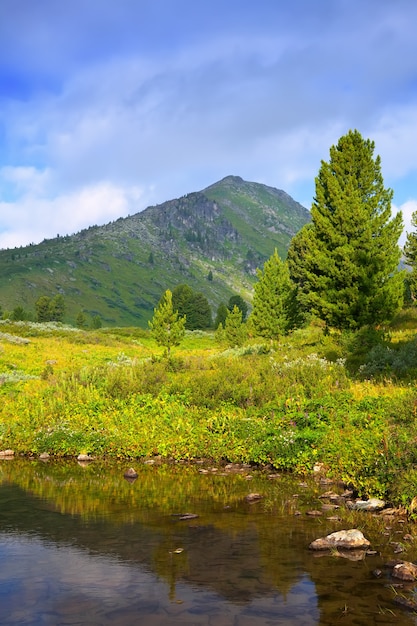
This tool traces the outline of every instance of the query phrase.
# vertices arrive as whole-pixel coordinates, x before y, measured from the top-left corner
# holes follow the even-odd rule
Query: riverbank
[[[329,477],[335,477],[352,486],[361,497],[383,497],[395,506],[404,505],[412,516],[417,502],[417,457],[416,398],[414,380],[415,330],[404,325],[387,335],[368,333],[361,336],[326,335],[320,325],[297,331],[276,345],[251,342],[242,348],[231,350],[217,344],[212,333],[190,332],[172,359],[163,358],[147,332],[136,329],[106,329],[91,332],[57,326],[3,323],[0,329],[0,450],[13,449],[16,454],[37,455],[48,453],[57,457],[88,455],[117,459],[135,459],[159,456],[176,460],[206,458],[219,462],[269,464],[274,469],[309,474],[317,463],[321,463]],[[401,372],[392,356],[408,367]]]

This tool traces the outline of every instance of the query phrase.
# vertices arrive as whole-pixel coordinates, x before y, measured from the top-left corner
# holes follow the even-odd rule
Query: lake
[[[415,561],[417,557],[417,529],[405,519],[349,511],[335,498],[322,497],[326,492],[341,493],[345,488],[313,477],[306,479],[243,466],[212,466],[208,464],[115,462],[40,461],[17,458],[0,461],[0,625],[174,625],[217,626],[324,625],[417,624],[417,617],[398,603],[400,599],[417,600],[416,585],[393,580],[387,561],[398,558]],[[317,553],[309,550],[309,544],[317,538],[345,528],[359,528],[371,542],[372,551],[355,561],[353,554]],[[139,475],[134,481],[123,477],[131,465]],[[248,496],[256,493],[263,497],[250,503]]]

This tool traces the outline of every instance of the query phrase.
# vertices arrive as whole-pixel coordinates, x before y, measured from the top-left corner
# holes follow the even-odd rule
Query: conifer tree
[[[359,131],[355,130],[340,138],[337,145],[330,148],[330,162],[322,162],[316,181],[316,193],[311,210],[312,222],[301,229],[291,242],[288,254],[288,261],[291,277],[297,285],[299,302],[303,307],[326,322],[330,327],[355,329],[367,325],[374,325],[391,319],[402,303],[403,285],[403,275],[398,269],[400,254],[398,240],[402,230],[402,217],[401,212],[391,219],[391,204],[393,193],[391,189],[385,189],[381,172],[380,156],[373,158],[374,142],[363,139]]]
[[[168,289],[163,295],[157,308],[154,309],[154,315],[152,321],[148,321],[151,333],[158,345],[165,347],[168,358],[169,357],[171,348],[180,344],[185,334],[185,327],[186,317],[179,317],[178,311],[174,311],[172,303],[172,292]]]
[[[219,328],[220,323],[224,329],[224,327],[228,311],[228,309],[225,303],[221,303],[218,307],[214,324],[215,329]]]
[[[225,339],[230,347],[240,347],[245,342],[247,333],[245,324],[242,321],[242,311],[235,304],[231,312],[228,310],[224,327],[224,333]]]
[[[36,316],[36,320],[39,322],[47,322],[51,321],[51,298],[45,295],[41,295],[35,302]]]
[[[194,291],[191,287],[186,284],[181,284],[174,288],[172,292],[172,301],[174,310],[177,310],[179,315],[187,317],[185,327],[187,330],[206,329],[211,327],[212,323],[212,315],[210,306],[208,300],[202,293]]]
[[[248,306],[247,304],[240,295],[234,295],[229,298],[228,305],[228,309],[231,313],[233,310],[234,306],[237,306],[240,311],[242,312],[242,322],[245,322],[247,316],[248,310]]]
[[[264,263],[263,270],[257,269],[258,281],[254,287],[253,309],[250,318],[251,325],[256,335],[267,338],[272,339],[276,338],[284,334],[288,329],[290,324],[289,315],[289,307],[293,286],[290,279],[288,267],[286,263],[281,260],[275,248],[274,254]]]
[[[405,257],[407,262],[411,268],[411,273],[406,277],[410,288],[411,299],[415,304],[417,297],[417,231],[413,232],[407,233],[406,243],[404,249]],[[412,218],[411,222],[413,227],[417,229],[417,211],[412,214]]]

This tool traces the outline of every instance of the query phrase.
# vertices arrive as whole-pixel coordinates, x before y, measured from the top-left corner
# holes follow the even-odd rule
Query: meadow
[[[140,459],[158,456],[175,460],[207,459],[214,462],[245,462],[308,475],[319,462],[328,475],[353,487],[360,496],[380,496],[397,506],[405,506],[412,517],[417,508],[417,401],[415,380],[417,373],[417,314],[408,309],[400,314],[389,328],[348,333],[328,332],[319,322],[293,332],[276,343],[253,338],[238,349],[217,343],[214,332],[190,331],[168,360],[147,331],[137,328],[100,329],[88,331],[52,323],[0,321],[0,450],[13,449],[16,454],[35,456],[45,452],[60,458],[83,454],[114,459]]]

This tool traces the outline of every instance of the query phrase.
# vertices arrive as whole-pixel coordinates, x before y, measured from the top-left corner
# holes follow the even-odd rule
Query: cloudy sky
[[[314,181],[322,159],[328,160],[329,148],[352,127],[375,142],[375,154],[381,155],[384,184],[394,190],[394,212],[401,208],[408,231],[412,211],[417,209],[417,4],[416,0],[194,0],[0,0],[0,248],[24,245],[61,234],[71,234],[94,224],[102,224],[172,198],[201,189],[230,174],[283,189],[309,209],[314,193]]]

